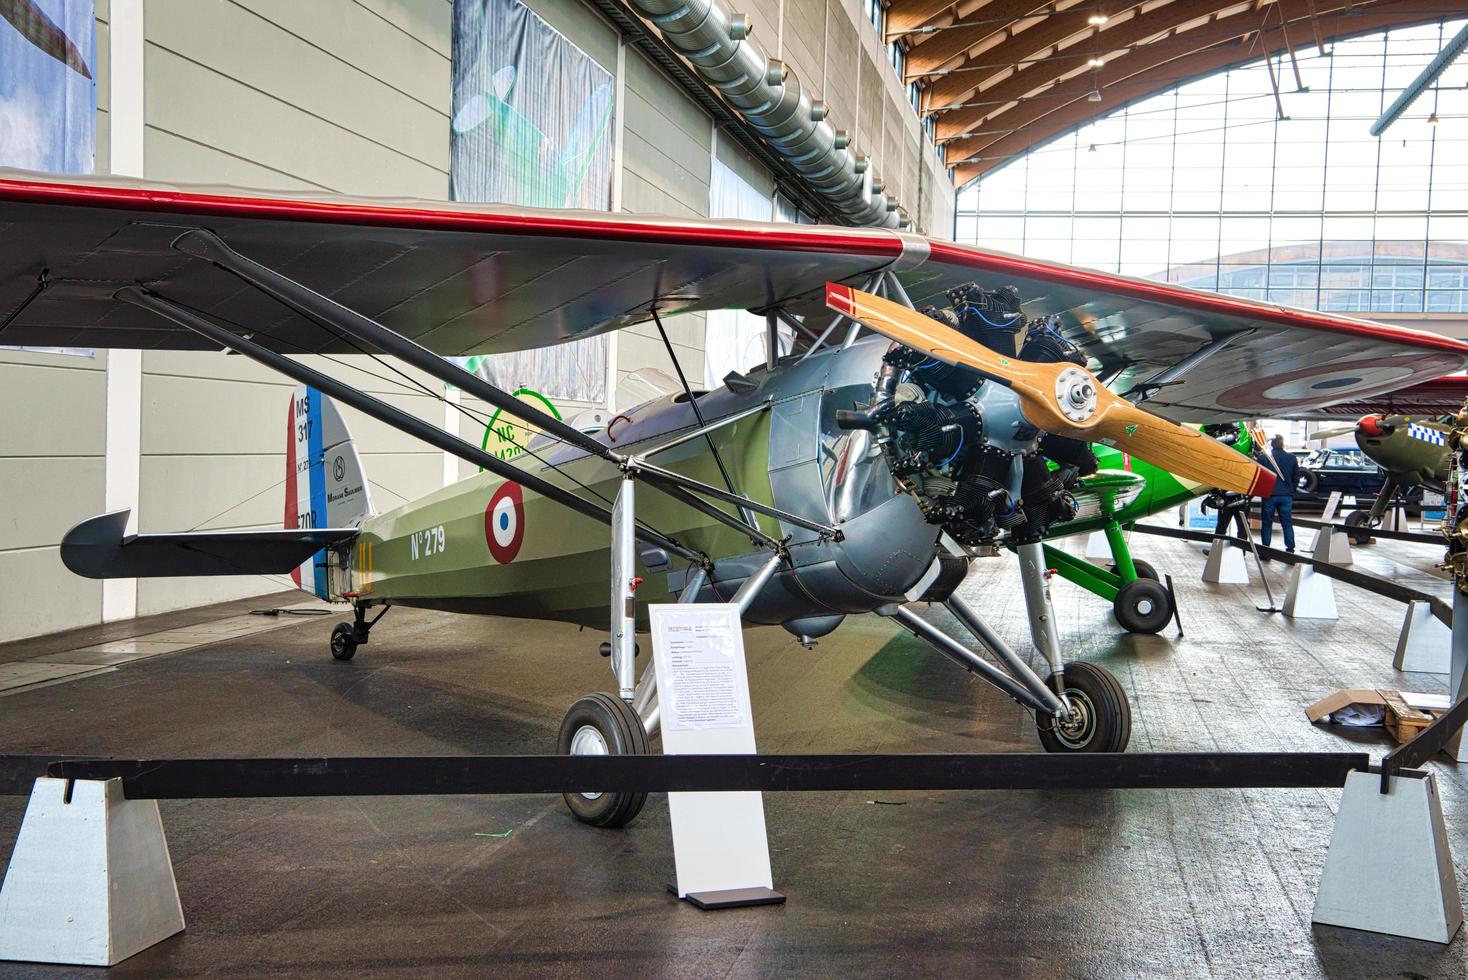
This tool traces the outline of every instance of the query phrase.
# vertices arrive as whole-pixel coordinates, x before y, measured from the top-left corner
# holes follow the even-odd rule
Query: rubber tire
[[[569,755],[574,734],[582,727],[590,725],[599,732],[612,755],[644,755],[650,752],[648,736],[640,718],[631,705],[617,696],[605,693],[598,693],[584,697],[573,704],[564,719],[557,739],[557,754]],[[562,795],[573,816],[579,821],[598,827],[617,828],[628,824],[640,813],[647,799],[647,793],[603,793],[594,801],[576,792]]]
[[[1135,633],[1154,634],[1162,630],[1173,617],[1171,597],[1165,587],[1155,580],[1143,577],[1122,586],[1113,603],[1113,614],[1118,623],[1129,632]],[[1151,604],[1151,611],[1144,612],[1139,607],[1144,601]]]
[[[1315,492],[1319,484],[1319,477],[1317,473],[1307,470],[1303,470],[1297,481],[1297,488],[1300,492],[1307,493],[1311,493]]]
[[[1154,567],[1144,560],[1133,558],[1133,564],[1139,578],[1158,582],[1162,580]],[[1111,573],[1119,575],[1119,569],[1115,563],[1110,563],[1107,568]]]
[[[330,648],[333,658],[340,661],[349,661],[354,657],[359,644],[357,639],[355,626],[351,623],[341,622],[334,627],[330,640]]]
[[[1082,693],[1096,710],[1093,716],[1094,734],[1081,746],[1061,738],[1055,731],[1054,719],[1036,716],[1037,730],[1042,745],[1047,752],[1124,752],[1129,742],[1131,727],[1130,705],[1124,690],[1112,674],[1100,666],[1084,661],[1076,661],[1066,665],[1063,675],[1066,690]],[[1054,690],[1054,675],[1046,680],[1047,686]]]
[[[1348,529],[1353,528],[1357,530],[1347,530],[1347,535],[1351,544],[1359,546],[1371,543],[1372,537],[1367,526],[1370,518],[1370,511],[1356,510],[1347,515],[1344,522]]]

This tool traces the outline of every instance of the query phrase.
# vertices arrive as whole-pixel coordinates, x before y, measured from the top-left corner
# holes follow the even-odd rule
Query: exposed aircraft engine
[[[940,526],[962,544],[1024,543],[1040,540],[1052,523],[1073,518],[1078,508],[1072,492],[1081,477],[1097,471],[1097,461],[1086,443],[1040,431],[1023,416],[1018,397],[1004,381],[963,366],[949,365],[896,343],[886,353],[874,382],[872,401],[864,408],[836,413],[841,428],[875,430],[894,476],[918,501],[928,522]],[[1059,334],[1051,320],[1024,318],[1016,289],[987,290],[972,283],[948,291],[949,308],[925,307],[921,312],[1003,355],[1029,361],[1086,363],[1076,347]],[[1088,382],[1071,393],[1075,398],[1095,400]]]

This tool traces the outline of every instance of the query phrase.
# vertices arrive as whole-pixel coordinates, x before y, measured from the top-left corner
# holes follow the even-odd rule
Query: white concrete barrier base
[[[0,960],[109,967],[185,929],[183,915],[156,801],[124,800],[121,780],[96,781],[37,778],[0,892]]]
[[[1215,537],[1210,545],[1209,552],[1201,578],[1202,582],[1218,584],[1250,584],[1243,551],[1224,539]]]
[[[1344,531],[1334,531],[1328,528],[1317,529],[1310,551],[1315,559],[1339,566],[1349,566],[1354,563],[1348,536]]]
[[[1327,619],[1332,620],[1339,619],[1332,579],[1318,572],[1310,564],[1296,564],[1291,570],[1282,614],[1292,618]]]
[[[1397,643],[1393,666],[1397,671],[1449,674],[1451,666],[1451,629],[1434,616],[1428,602],[1414,600],[1409,602]]]
[[[1450,942],[1463,922],[1462,906],[1435,781],[1430,773],[1410,770],[1392,780],[1390,794],[1380,794],[1380,774],[1358,771],[1348,774],[1316,898],[1312,922],[1442,943]]]

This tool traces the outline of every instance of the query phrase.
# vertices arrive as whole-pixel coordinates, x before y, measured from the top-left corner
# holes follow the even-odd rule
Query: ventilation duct
[[[827,197],[834,209],[855,224],[896,227],[906,222],[896,201],[883,194],[881,181],[873,179],[868,158],[856,156],[849,147],[849,135],[829,125],[824,104],[803,94],[798,78],[781,62],[770,59],[749,37],[751,26],[745,14],[733,14],[718,0],[630,0],[633,6],[656,25],[665,38],[730,105],[815,188]]]

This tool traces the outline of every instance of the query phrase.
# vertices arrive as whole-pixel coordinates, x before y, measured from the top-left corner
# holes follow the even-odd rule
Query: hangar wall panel
[[[103,428],[106,376],[106,351],[87,357],[0,350],[0,468],[0,637],[0,641],[96,623],[101,615],[101,584],[71,575],[60,562],[58,546],[64,532],[78,521],[103,510]]]

